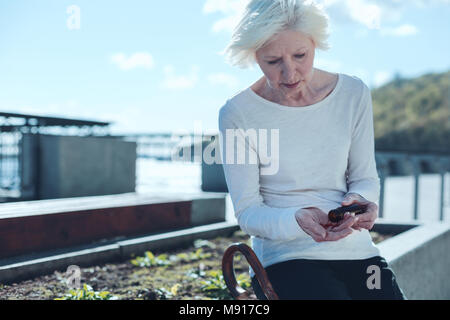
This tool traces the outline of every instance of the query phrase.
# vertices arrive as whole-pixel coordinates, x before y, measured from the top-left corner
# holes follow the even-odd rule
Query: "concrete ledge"
[[[9,258],[22,255],[91,244],[105,239],[113,241],[119,237],[137,237],[154,233],[161,233],[225,221],[225,194],[218,193],[214,194],[201,193],[181,196],[176,195],[155,196],[132,193],[128,194],[49,200],[30,201],[4,204],[0,204],[0,259]]]
[[[225,196],[220,198],[200,199],[192,199],[191,208],[191,225],[196,226],[225,221],[226,217]],[[214,214],[210,214],[213,210]]]
[[[371,231],[373,231],[377,232],[381,234],[399,234],[412,229],[420,225],[421,224],[416,221],[407,222],[403,221],[393,221],[391,220],[387,221],[381,218],[376,219],[376,223]]]
[[[43,253],[4,259],[0,260],[0,283],[5,284],[32,278],[41,275],[53,273],[56,270],[65,271],[69,265],[73,264],[82,267],[91,265],[128,259],[134,254],[140,254],[148,250],[164,250],[188,245],[197,239],[205,239],[212,238],[223,235],[227,236],[240,229],[238,225],[233,223],[223,222],[160,234],[113,242],[87,246],[80,246],[62,250],[55,250]]]
[[[450,299],[450,277],[449,273],[450,267],[450,225],[441,223],[425,223],[416,226],[394,237],[381,242],[378,246],[382,255],[387,261],[396,275],[398,283],[401,288],[408,299],[418,300],[429,299]]]

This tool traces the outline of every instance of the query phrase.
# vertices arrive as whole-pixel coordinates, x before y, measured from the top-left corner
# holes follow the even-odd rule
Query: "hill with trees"
[[[450,154],[450,109],[449,105],[450,93],[450,71],[443,73],[431,73],[416,78],[406,79],[397,74],[392,81],[378,88],[372,90],[374,117],[375,144],[377,151],[405,151],[417,153],[439,153]]]

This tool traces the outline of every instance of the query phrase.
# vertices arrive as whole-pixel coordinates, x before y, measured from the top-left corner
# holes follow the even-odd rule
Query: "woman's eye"
[[[270,65],[273,65],[279,62],[280,60],[281,59],[276,59],[278,60],[268,61],[266,62]],[[306,55],[304,54],[296,54],[298,55],[294,55],[294,57],[300,59],[304,57]]]

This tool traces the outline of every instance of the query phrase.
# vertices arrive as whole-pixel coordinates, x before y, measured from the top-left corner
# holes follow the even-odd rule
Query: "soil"
[[[221,276],[221,260],[224,252],[229,245],[236,242],[250,243],[249,237],[241,231],[237,231],[230,237],[219,237],[208,241],[198,242],[187,248],[165,252],[168,257],[184,253],[188,254],[196,251],[201,245],[202,253],[210,255],[208,257],[191,261],[176,261],[167,266],[140,267],[135,265],[129,260],[116,263],[108,263],[91,267],[81,268],[81,286],[88,284],[95,292],[107,291],[118,299],[131,300],[144,299],[142,300],[171,299],[179,300],[186,299],[196,300],[217,299],[232,299],[222,281],[216,290],[205,290],[204,282],[214,278],[210,271],[217,271]],[[51,274],[20,282],[7,285],[0,284],[0,300],[52,300],[56,298],[60,298],[69,293],[70,289],[67,284],[67,277],[65,271],[56,271]],[[244,257],[237,253],[234,260],[234,269],[237,277],[241,276],[249,285],[248,265]],[[378,243],[394,235],[381,235],[374,232],[370,232],[375,243]],[[251,287],[246,289],[252,294]],[[156,256],[164,252],[155,252]]]

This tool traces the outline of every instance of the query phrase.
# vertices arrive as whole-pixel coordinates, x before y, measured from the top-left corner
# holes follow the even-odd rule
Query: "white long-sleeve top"
[[[340,206],[346,193],[358,193],[368,200],[378,203],[380,185],[375,160],[372,101],[369,89],[359,78],[339,73],[336,87],[328,96],[318,103],[303,107],[284,106],[265,99],[254,92],[250,87],[237,93],[222,106],[219,112],[219,136],[221,159],[228,188],[238,222],[242,230],[251,236],[253,249],[264,267],[279,262],[294,259],[309,259],[342,260],[364,259],[380,255],[367,230],[357,231],[338,241],[316,242],[298,225],[294,214],[301,208],[315,206],[326,212]],[[251,276],[255,275],[250,267]]]

